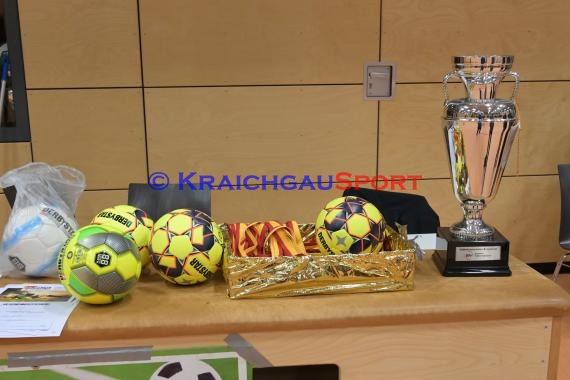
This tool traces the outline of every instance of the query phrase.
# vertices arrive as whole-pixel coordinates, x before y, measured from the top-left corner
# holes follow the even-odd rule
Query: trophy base
[[[452,277],[477,277],[475,276],[487,277],[510,276],[512,273],[508,266],[509,250],[509,241],[501,234],[496,229],[493,235],[483,240],[464,240],[454,237],[451,233],[449,227],[439,227],[437,235],[447,241],[447,251],[436,251],[433,256],[434,262],[443,276]]]

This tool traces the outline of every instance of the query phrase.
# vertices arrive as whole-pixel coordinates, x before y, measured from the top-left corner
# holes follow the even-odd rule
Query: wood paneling
[[[420,175],[424,178],[450,178],[449,161],[447,153],[442,121],[443,103],[444,98],[441,84],[406,84],[398,86],[396,98],[390,101],[385,101],[380,104],[379,171],[382,175]],[[504,175],[512,175],[517,173],[517,164],[519,139],[518,136],[513,145]],[[452,84],[450,94],[453,98],[463,96],[459,84]],[[533,114],[537,112],[530,106],[526,114]],[[533,96],[533,100],[540,101],[540,96]]]
[[[498,229],[510,242],[510,253],[527,263],[552,262],[557,260],[562,252],[558,242],[558,236],[560,217],[560,198],[558,176],[529,176],[525,177],[503,177],[496,198],[490,201],[483,213],[483,217],[486,223]],[[450,179],[418,180],[417,191],[405,191],[414,194],[423,195],[440,218],[440,226],[448,226],[461,220],[462,216],[462,210],[459,203],[454,197]]]
[[[503,321],[492,321],[371,327],[348,329],[349,333],[336,329],[313,331],[285,331],[280,334],[256,333],[247,333],[243,336],[275,366],[306,365],[317,363],[334,363],[339,366],[342,379],[383,379],[398,380],[421,379],[454,380],[459,378],[467,380],[494,379],[506,378],[513,379],[545,379],[548,369],[548,356],[550,345],[551,318],[535,318]],[[318,346],[330,351],[326,353],[314,349]],[[354,342],[358,342],[358,351],[355,351]],[[389,341],[390,349],[386,349]]]
[[[519,72],[524,80],[551,80],[570,79],[570,72],[566,64],[570,59],[570,51],[567,47],[567,37],[570,33],[570,24],[567,19],[570,12],[570,2],[560,1],[508,0],[504,1],[482,0],[475,3],[469,0],[439,0],[435,2],[428,2],[420,0],[384,0],[382,6],[382,16],[381,55],[382,59],[395,61],[398,66],[398,82],[423,82],[428,81],[441,82],[443,75],[452,70],[451,59],[452,55],[471,54],[511,54],[515,56],[514,70]]]
[[[36,1],[31,0],[19,0],[19,13],[25,66],[26,84],[28,88],[92,87],[111,86],[136,86],[141,84],[140,59],[137,10],[137,1],[91,0],[84,1],[64,0]]]
[[[380,0],[363,0],[356,3],[339,0],[295,0],[283,2],[276,1],[250,0],[237,2],[229,0],[201,1],[173,0],[167,1],[142,0],[140,3],[144,78],[146,86],[177,85],[278,84],[293,83],[362,83],[362,66],[364,62],[378,59],[379,45],[379,26]]]
[[[8,220],[11,210],[10,206],[7,200],[4,195],[5,194],[0,194],[0,233],[2,233],[3,235],[4,228]]]
[[[459,221],[462,217],[462,213],[460,205],[454,195],[450,179],[438,179],[434,180],[423,180],[417,181],[417,191],[411,191],[407,190],[402,192],[420,195],[424,196],[431,207],[439,216],[441,226],[448,226]]]
[[[88,189],[116,191],[86,191],[78,209],[79,221],[85,224],[98,209],[125,200],[128,183],[146,181],[148,154],[150,172],[163,171],[178,183],[178,173],[215,176],[217,184],[225,174],[235,184],[237,176],[326,176],[343,171],[366,175],[421,175],[417,190],[406,191],[425,195],[446,226],[460,219],[461,210],[452,192],[441,122],[443,97],[441,85],[442,75],[452,70],[451,57],[455,54],[512,54],[523,81],[518,99],[522,128],[511,153],[500,190],[485,212],[485,218],[511,240],[511,252],[527,262],[555,261],[558,257],[559,191],[556,164],[570,161],[569,137],[570,83],[570,73],[564,64],[570,57],[565,41],[570,33],[570,2],[517,0],[471,2],[467,0],[439,0],[435,3],[418,0],[364,0],[352,3],[342,0],[296,0],[284,2],[212,0],[125,1],[19,0],[27,87],[32,88],[111,87],[107,90],[28,90],[33,144],[0,144],[1,171],[30,162],[32,146],[35,160],[77,167],[87,175]],[[343,192],[335,190],[267,190],[213,191],[213,216],[221,222],[277,218],[311,222],[323,203]],[[362,100],[362,63],[380,58],[397,63],[396,99],[380,103]],[[145,85],[177,87],[142,89],[138,26],[139,11]],[[462,85],[450,84],[451,98],[463,97]],[[507,97],[513,83],[502,84],[498,96]],[[145,94],[146,116],[142,101],[142,90]],[[112,89],[127,86],[135,89]]]
[[[378,155],[379,165],[379,173],[385,175],[420,175],[424,178],[441,178],[450,177],[448,160],[445,150],[445,142],[442,127],[441,117],[443,96],[440,85],[398,85],[395,100],[380,102],[380,127]]]
[[[65,164],[83,171],[86,176],[88,189],[111,189],[126,188],[130,182],[146,182],[146,170],[145,137],[141,93],[141,89],[98,89],[96,90],[46,90],[28,91],[30,122],[33,144],[34,159],[52,164]]]
[[[19,167],[32,161],[30,143],[0,143],[0,177],[8,171]],[[2,187],[0,187],[0,237],[8,219],[11,209],[8,202],[3,193]]]
[[[19,167],[28,163],[32,161],[30,143],[0,143],[0,176],[6,172],[12,169]]]
[[[504,178],[496,198],[491,202],[484,213],[485,220],[500,230],[510,241],[510,252],[527,263],[552,262],[557,261],[562,251],[559,245],[560,207],[560,192],[558,176],[531,176],[527,177],[514,177]]]
[[[562,163],[570,163],[570,82],[551,82],[549,83],[524,83],[521,87],[519,104],[521,116],[521,126],[519,168],[519,174],[557,174],[557,164]]]
[[[79,200],[76,215],[77,220],[80,226],[85,226],[93,219],[98,212],[106,208],[111,207],[116,205],[127,204],[128,198],[128,190],[107,190],[105,191],[85,191],[81,196]]]
[[[361,86],[320,86],[302,87],[191,88],[146,89],[146,105],[148,145],[150,172],[159,171],[168,173],[173,183],[178,180],[178,172],[188,173],[196,171],[200,175],[213,175],[218,182],[222,175],[234,176],[258,175],[277,176],[332,175],[339,171],[367,174],[376,173],[377,107],[376,102],[366,102],[362,99]]]

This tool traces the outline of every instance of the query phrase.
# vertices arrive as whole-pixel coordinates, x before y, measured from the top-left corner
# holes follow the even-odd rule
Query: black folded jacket
[[[397,231],[396,223],[407,226],[407,232],[411,234],[426,233],[436,233],[437,229],[440,225],[439,217],[430,206],[425,198],[419,195],[378,190],[362,188],[357,189],[353,188],[349,188],[344,191],[343,196],[355,196],[360,197],[374,204],[380,211],[389,225]]]

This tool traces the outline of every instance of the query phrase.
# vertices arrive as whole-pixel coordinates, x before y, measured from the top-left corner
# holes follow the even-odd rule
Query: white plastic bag
[[[0,251],[0,277],[6,276],[17,277],[23,276],[44,277],[57,277],[57,258],[60,248],[78,227],[75,215],[78,200],[85,187],[85,176],[79,170],[66,166],[51,166],[45,163],[36,162],[28,164],[5,173],[0,179],[0,187],[5,188],[14,186],[16,190],[16,198],[9,218],[5,226]]]

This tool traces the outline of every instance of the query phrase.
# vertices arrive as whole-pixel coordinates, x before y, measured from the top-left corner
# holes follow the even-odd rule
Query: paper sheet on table
[[[447,250],[447,242],[443,239],[439,237],[434,233],[426,233],[424,234],[408,234],[408,239],[413,241],[417,243],[421,249],[426,250]]]
[[[0,338],[43,337],[59,336],[70,314],[78,304],[78,300],[70,295],[61,284],[10,284],[0,289]]]

